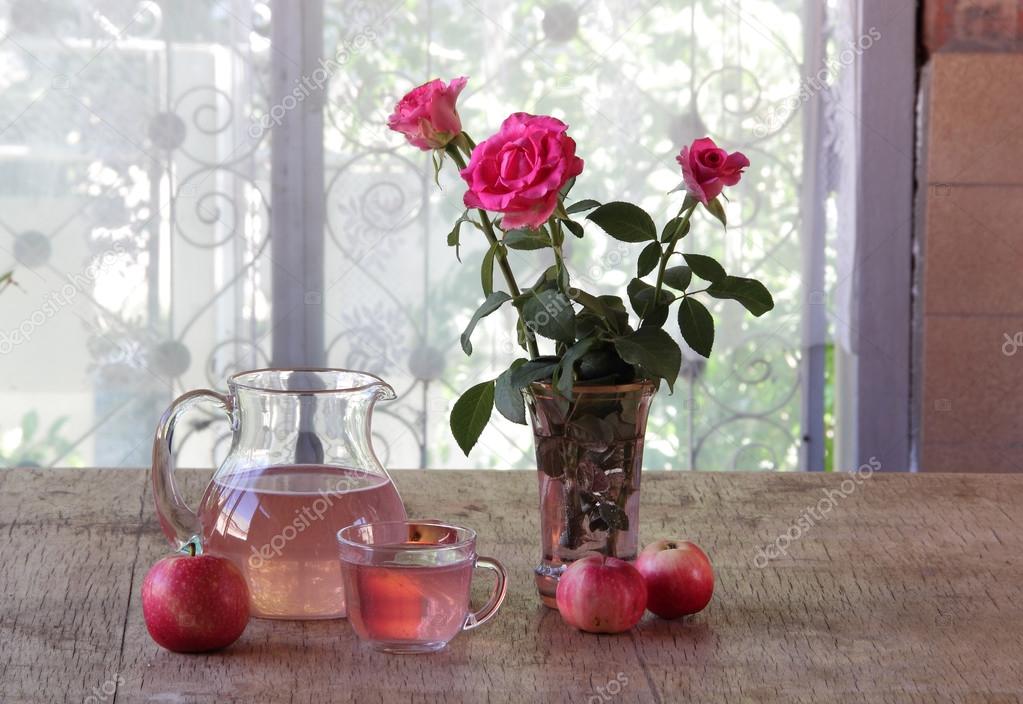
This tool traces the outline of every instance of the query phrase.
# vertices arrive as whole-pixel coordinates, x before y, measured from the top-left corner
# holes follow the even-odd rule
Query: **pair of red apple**
[[[195,544],[188,544],[183,552],[160,559],[147,573],[142,586],[142,603],[144,619],[150,635],[157,644],[171,651],[184,653],[205,652],[227,647],[239,638],[247,626],[250,615],[250,598],[246,581],[236,566],[228,560],[216,556],[196,554]]]
[[[693,543],[685,541],[661,540],[647,546],[637,558],[634,565],[619,559],[595,554],[573,562],[560,577],[556,594],[557,608],[566,622],[584,631],[599,633],[619,633],[632,628],[640,619],[646,609],[665,619],[671,619],[699,612],[709,603],[713,592],[714,579],[712,567],[705,553]]]

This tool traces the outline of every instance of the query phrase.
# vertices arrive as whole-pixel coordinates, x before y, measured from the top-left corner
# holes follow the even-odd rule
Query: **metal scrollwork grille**
[[[323,311],[327,363],[375,372],[392,382],[400,398],[379,408],[375,429],[378,453],[392,467],[528,467],[534,464],[530,433],[523,427],[494,422],[468,461],[449,436],[447,415],[459,391],[497,372],[518,351],[507,312],[483,323],[470,359],[456,342],[478,301],[480,242],[464,238],[460,265],[444,238],[461,209],[461,185],[448,165],[437,190],[430,160],[386,129],[386,114],[404,92],[431,77],[471,76],[462,101],[463,122],[481,140],[511,111],[551,112],[569,123],[587,167],[576,189],[598,199],[633,199],[665,219],[677,201],[666,193],[681,180],[673,158],[681,145],[706,134],[748,154],[755,165],[732,196],[728,231],[702,220],[685,244],[718,257],[735,273],[755,272],[775,292],[777,310],[756,321],[736,306],[714,303],[719,335],[710,362],[688,355],[674,395],[661,392],[653,408],[645,453],[647,467],[686,469],[796,469],[801,430],[800,407],[800,193],[803,163],[801,91],[803,33],[803,0],[601,0],[414,0],[326,0],[323,13],[323,54],[334,59],[323,87],[323,227],[324,291],[307,293]],[[227,374],[270,364],[274,306],[270,176],[274,129],[282,109],[307,110],[306,104],[271,105],[272,68],[297,59],[293,47],[274,45],[271,3],[248,0],[135,1],[8,0],[0,3],[0,202],[0,253],[22,288],[3,294],[5,336],[0,342],[9,402],[0,419],[0,464],[146,465],[155,421],[173,395],[198,386],[222,388]],[[570,248],[570,265],[587,287],[619,292],[631,277],[638,251],[594,232]],[[208,464],[226,451],[227,427],[213,415],[197,418],[176,439],[186,464]],[[530,252],[515,254],[515,267],[527,281],[548,265]]]
[[[479,302],[478,265],[484,243],[463,240],[461,265],[445,245],[445,234],[461,211],[461,184],[448,170],[437,193],[430,161],[383,128],[388,108],[406,91],[430,77],[471,76],[460,106],[464,124],[481,140],[511,111],[550,112],[566,120],[588,166],[575,188],[598,199],[632,198],[666,218],[672,205],[664,194],[681,180],[673,159],[681,145],[706,134],[748,154],[755,165],[728,207],[733,226],[725,234],[711,222],[701,222],[688,244],[722,259],[736,273],[756,272],[776,293],[778,309],[761,321],[730,305],[712,305],[720,324],[715,356],[708,362],[689,357],[674,395],[660,393],[651,416],[645,465],[683,469],[796,469],[799,432],[799,181],[802,155],[799,112],[776,107],[800,90],[801,2],[499,2],[495,1],[406,3],[371,13],[365,3],[337,1],[327,3],[328,27],[343,26],[372,39],[332,82],[327,129],[328,329],[331,333],[330,363],[362,365],[390,378],[401,399],[384,410],[392,419],[380,437],[396,466],[534,466],[529,431],[501,421],[491,424],[470,460],[463,458],[447,429],[447,414],[459,391],[495,373],[518,353],[509,316],[488,318],[470,359],[457,347],[458,334]],[[622,289],[634,270],[637,250],[596,235],[572,244],[571,263],[586,284],[610,292]],[[550,262],[513,253],[522,280],[529,280]],[[328,50],[347,41],[328,32]]]

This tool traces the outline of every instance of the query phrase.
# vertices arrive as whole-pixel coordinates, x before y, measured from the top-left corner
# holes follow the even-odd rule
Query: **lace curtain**
[[[435,188],[429,156],[409,148],[384,126],[388,110],[403,92],[431,77],[470,76],[461,104],[463,123],[480,140],[511,111],[550,113],[566,121],[587,164],[576,193],[603,200],[632,199],[664,219],[678,203],[666,194],[681,178],[673,158],[681,145],[706,134],[752,158],[753,166],[728,205],[729,230],[703,219],[687,240],[688,247],[716,256],[737,274],[753,273],[772,288],[778,308],[759,320],[735,306],[713,304],[719,324],[713,360],[688,355],[674,394],[660,393],[650,421],[647,468],[797,470],[800,438],[800,334],[805,315],[800,198],[804,175],[803,112],[797,97],[803,87],[805,34],[824,29],[804,26],[804,0],[549,1],[445,0],[394,2],[326,0],[323,25],[324,54],[342,59],[324,87],[325,283],[321,293],[327,364],[371,371],[392,382],[400,397],[376,414],[377,450],[390,467],[527,467],[534,464],[529,429],[495,421],[467,460],[450,437],[446,417],[459,391],[500,369],[514,351],[511,320],[494,315],[480,326],[472,358],[459,350],[457,337],[479,302],[478,269],[483,243],[464,238],[460,264],[444,237],[462,210],[460,182],[449,170]],[[0,458],[5,464],[145,466],[157,417],[176,394],[200,386],[222,388],[230,372],[271,364],[272,310],[269,177],[273,138],[269,83],[274,63],[295,58],[270,42],[273,13],[268,3],[239,0],[128,1],[17,0],[0,4],[0,203],[0,272],[13,267],[18,285],[1,296],[4,406],[0,411]],[[590,289],[621,291],[635,269],[636,249],[593,232],[570,248],[570,266]],[[176,438],[184,464],[208,465],[224,454],[227,424],[199,412]],[[524,281],[547,265],[533,252],[516,252],[514,265]]]

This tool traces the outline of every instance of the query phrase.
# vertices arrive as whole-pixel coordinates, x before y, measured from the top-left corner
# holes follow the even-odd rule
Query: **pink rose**
[[[412,90],[401,99],[388,119],[389,128],[403,134],[411,144],[423,150],[442,149],[462,131],[460,119],[456,107],[457,98],[467,82],[466,76],[453,79],[446,87],[443,81],[435,79]]]
[[[707,137],[695,140],[689,147],[683,147],[676,159],[682,169],[685,184],[689,193],[705,205],[719,195],[725,186],[735,186],[739,181],[744,169],[750,165],[748,158],[740,152],[729,154],[724,150],[719,148],[711,138]]]
[[[464,196],[464,205],[505,214],[501,226],[506,230],[520,227],[537,228],[549,218],[557,205],[560,190],[568,180],[583,171],[583,160],[575,156],[576,142],[566,135],[567,125],[553,117],[514,113],[503,122],[498,133],[481,143],[473,150],[469,165],[459,173],[469,186]]]

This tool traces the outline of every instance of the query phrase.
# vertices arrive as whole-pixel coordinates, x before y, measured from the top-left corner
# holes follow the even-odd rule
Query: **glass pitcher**
[[[163,415],[154,441],[152,479],[157,511],[163,531],[176,548],[197,538],[204,552],[229,558],[241,570],[249,585],[253,616],[266,618],[295,619],[339,618],[347,614],[335,536],[340,529],[352,524],[406,520],[406,512],[391,479],[372,450],[370,422],[375,401],[395,399],[393,388],[372,374],[336,369],[266,369],[239,373],[229,378],[227,396],[208,390],[193,390],[177,398]],[[228,414],[233,435],[229,454],[216,472],[195,513],[175,489],[171,444],[176,424],[183,412],[204,401],[213,401]]]

